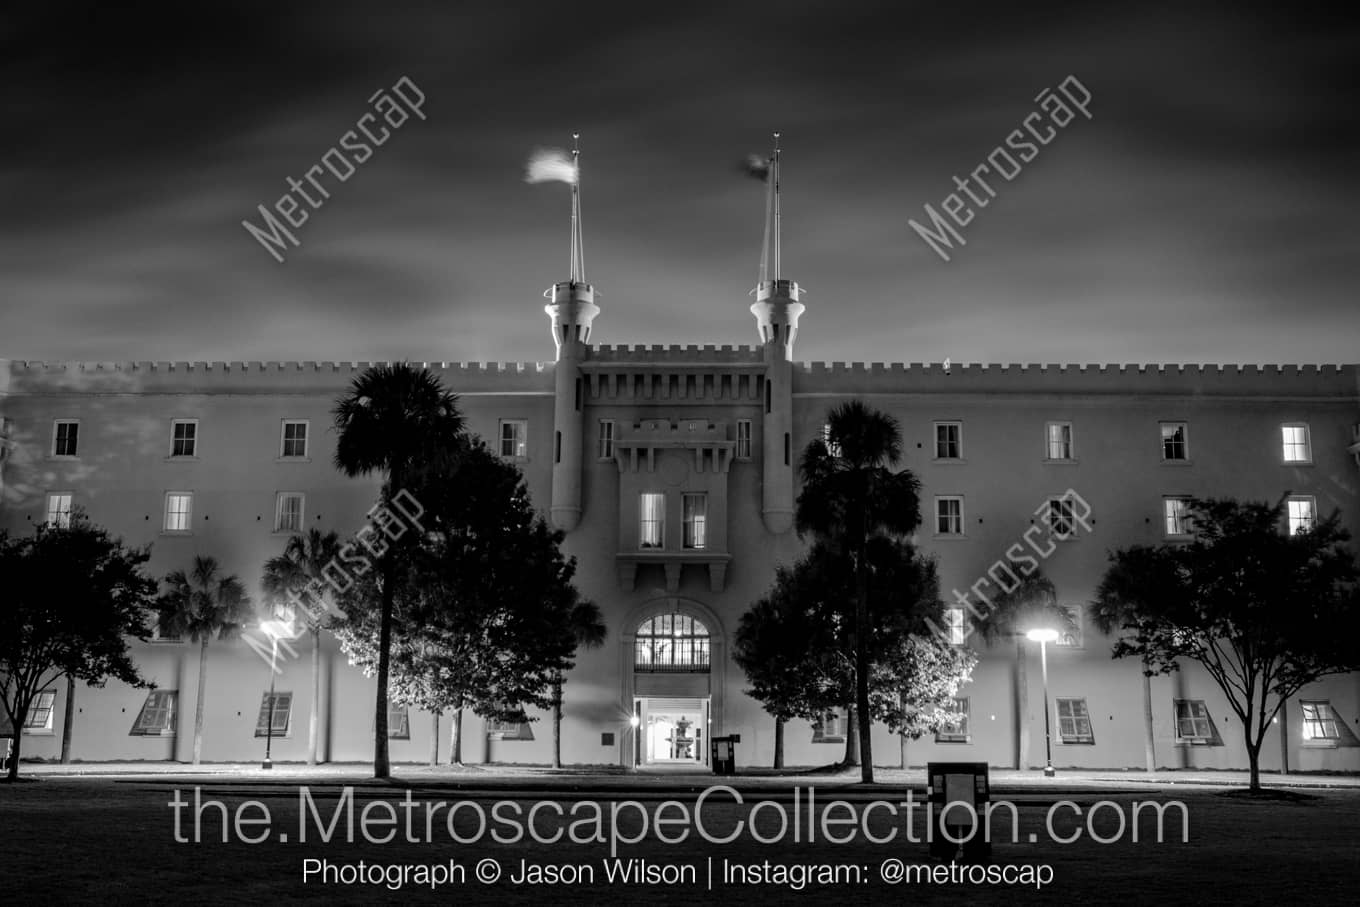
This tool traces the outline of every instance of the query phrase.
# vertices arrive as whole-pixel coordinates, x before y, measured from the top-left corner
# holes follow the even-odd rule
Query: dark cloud
[[[529,150],[583,132],[587,267],[602,296],[601,343],[753,342],[748,296],[759,259],[761,188],[732,170],[742,155],[768,150],[771,129],[785,132],[785,271],[811,289],[799,355],[808,359],[1126,361],[1354,361],[1358,336],[1354,87],[1360,46],[1352,13],[1326,5],[1222,4],[1216,8],[1095,3],[1016,5],[845,3],[631,5],[457,4],[232,4],[210,9],[159,2],[131,7],[56,2],[15,11],[0,35],[6,141],[0,159],[0,355],[27,358],[545,359],[551,356],[540,292],[565,276],[567,225],[564,187],[523,185],[520,172]],[[428,121],[408,123],[297,232],[303,244],[277,265],[240,226],[318,160],[367,108],[371,94],[407,74],[426,92]],[[940,201],[1034,106],[1034,96],[1073,72],[1093,91],[1093,120],[1078,120],[976,217],[953,261],[941,261],[906,224]]]

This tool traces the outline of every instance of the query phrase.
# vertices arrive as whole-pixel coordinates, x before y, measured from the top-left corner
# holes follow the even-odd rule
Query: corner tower
[[[569,281],[555,284],[543,294],[549,301],[544,310],[549,315],[556,351],[554,425],[550,519],[555,528],[570,532],[579,524],[582,512],[582,479],[584,390],[580,364],[587,356],[593,321],[600,311],[594,300],[594,289],[585,279],[579,185],[579,148],[574,146],[569,160],[560,152],[547,152],[531,161],[529,175],[531,181],[542,179],[566,181],[571,184],[571,256]]]
[[[768,532],[780,534],[792,529],[794,517],[793,476],[795,456],[792,439],[792,359],[799,319],[804,310],[797,283],[781,276],[781,222],[779,133],[774,133],[774,150],[764,167],[767,186],[765,233],[759,280],[753,292],[757,301],[749,309],[755,317],[763,348],[766,372],[763,408],[763,486],[762,515]]]

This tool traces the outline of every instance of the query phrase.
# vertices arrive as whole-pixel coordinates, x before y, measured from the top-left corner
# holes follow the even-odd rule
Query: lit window
[[[960,497],[936,497],[936,514],[937,520],[936,531],[937,535],[963,535],[963,503]]]
[[[705,625],[693,617],[677,613],[667,613],[650,618],[640,623],[635,636],[635,671],[652,673],[707,673],[710,669],[710,635]]]
[[[1315,506],[1313,497],[1291,497],[1287,501],[1288,534],[1294,535],[1311,530],[1315,524]]]
[[[68,528],[70,524],[73,494],[67,492],[48,493],[46,500],[46,508],[45,521],[51,525],[60,528]]]
[[[936,733],[936,742],[944,742],[965,743],[969,741],[970,728],[969,723],[969,700],[965,697],[953,699],[953,710],[961,714],[957,723],[942,726]]]
[[[34,698],[23,726],[24,733],[46,733],[53,731],[53,713],[56,693],[52,689],[39,692]]]
[[[197,453],[196,443],[197,437],[197,420],[174,420],[172,424],[172,434],[171,457],[195,457]]]
[[[1190,534],[1190,516],[1188,499],[1176,497],[1164,498],[1164,531],[1167,536],[1185,536]]]
[[[662,548],[664,544],[664,517],[665,507],[664,495],[660,493],[642,493],[640,499],[639,548]]]
[[[282,425],[282,437],[281,456],[285,458],[306,458],[307,452],[308,422],[304,420],[285,420]]]
[[[682,546],[687,549],[702,549],[706,547],[706,510],[707,494],[684,494],[682,498],[683,514],[683,535]]]
[[[53,446],[52,451],[54,457],[74,457],[78,455],[79,422],[75,420],[55,420],[54,427]]]
[[[499,447],[500,457],[523,459],[527,456],[527,420],[501,420],[500,425],[499,438],[500,442]]]
[[[410,740],[409,724],[409,709],[404,705],[389,703],[388,712],[388,738],[393,739]]]
[[[159,690],[150,692],[130,732],[129,736],[173,736],[176,730],[177,691],[164,691]]]
[[[1300,701],[1303,717],[1303,737],[1304,741],[1315,740],[1340,740],[1340,735],[1338,719],[1328,701]]]
[[[961,422],[936,422],[935,427],[935,459],[961,459]]]
[[[1160,427],[1162,444],[1162,459],[1168,461],[1182,461],[1188,459],[1188,449],[1186,431],[1186,423],[1180,422],[1173,423],[1162,423]]]
[[[845,711],[840,709],[829,709],[822,712],[817,721],[813,722],[813,743],[833,743],[844,742],[847,731],[847,715]]]
[[[275,532],[299,532],[303,527],[303,519],[304,497],[303,493],[287,492],[280,492],[277,497]]]
[[[1283,459],[1285,463],[1310,463],[1312,460],[1309,428],[1306,423],[1285,424],[1281,428],[1282,437]]]
[[[1207,708],[1203,700],[1177,700],[1174,704],[1176,723],[1176,737],[1177,741],[1205,742],[1213,738],[1214,734]]]
[[[945,628],[948,643],[952,645],[963,645],[966,639],[967,633],[966,616],[963,607],[949,607],[944,610]]]
[[[170,492],[166,494],[164,532],[189,532],[192,513],[192,493],[182,492]]]
[[[831,427],[830,423],[824,423],[822,430],[822,439],[829,457],[840,458],[842,454],[840,443],[832,440]]]
[[[599,420],[598,455],[600,459],[612,459],[615,455],[614,449],[615,433],[615,422],[611,420]]]
[[[1071,422],[1051,422],[1046,425],[1047,455],[1048,460],[1074,460],[1073,445],[1073,431]]]
[[[275,692],[271,709],[270,694],[266,691],[262,697],[255,733],[255,737],[276,736],[286,736],[289,732],[291,712],[292,692]]]
[[[1067,699],[1058,698],[1057,702],[1058,718],[1060,736],[1063,743],[1094,743],[1093,733],[1085,698]]]
[[[739,459],[750,459],[752,455],[752,420],[738,420],[736,424],[737,429],[736,438],[736,451],[735,456]]]
[[[1073,622],[1071,627],[1060,629],[1058,639],[1054,642],[1055,646],[1066,648],[1079,648],[1083,647],[1084,611],[1082,604],[1067,605],[1067,609],[1072,617]]]

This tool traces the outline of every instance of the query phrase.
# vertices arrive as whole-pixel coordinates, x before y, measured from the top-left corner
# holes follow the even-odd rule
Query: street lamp
[[[266,721],[266,751],[264,760],[261,766],[262,770],[271,770],[272,729],[275,706],[275,682],[278,641],[280,636],[288,635],[288,630],[282,621],[275,620],[261,621],[260,627],[271,639],[270,683],[265,715]]]
[[[1046,647],[1047,643],[1056,641],[1060,635],[1057,630],[1050,628],[1036,628],[1028,631],[1025,636],[1030,640],[1039,642],[1041,647],[1041,662],[1045,724],[1046,752],[1046,765],[1044,769],[1044,777],[1054,777],[1055,771],[1052,765],[1051,748],[1051,721],[1048,692],[1048,681],[1046,655]]]

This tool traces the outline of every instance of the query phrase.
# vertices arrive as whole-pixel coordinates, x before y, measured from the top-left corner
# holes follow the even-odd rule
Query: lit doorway
[[[708,698],[666,698],[646,697],[635,699],[635,713],[639,722],[639,732],[637,736],[638,764],[658,766],[700,766],[708,764],[710,705]]]

